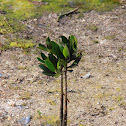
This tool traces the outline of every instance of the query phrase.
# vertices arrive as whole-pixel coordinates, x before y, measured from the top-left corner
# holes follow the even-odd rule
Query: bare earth
[[[69,101],[68,106],[68,125],[71,126],[126,126],[126,9],[120,7],[109,12],[99,13],[94,11],[83,13],[71,14],[73,15],[65,17],[61,20],[61,24],[57,22],[58,14],[45,14],[38,19],[34,19],[24,22],[28,27],[26,31],[22,34],[27,37],[33,37],[35,43],[45,43],[45,39],[49,36],[52,40],[57,41],[59,36],[62,35],[68,36],[72,34],[77,38],[78,42],[78,50],[84,50],[85,54],[80,63],[76,68],[74,68],[72,73],[68,73],[68,97]],[[21,125],[18,121],[23,117],[27,117],[28,115],[32,115],[32,118],[28,125],[33,126],[56,126],[55,122],[54,120],[59,116],[60,96],[60,77],[56,79],[51,77],[47,77],[41,73],[42,71],[38,67],[38,62],[36,58],[40,55],[36,48],[31,49],[30,53],[24,54],[22,49],[14,48],[15,49],[3,51],[0,56],[0,74],[2,74],[0,77],[0,126],[17,126]],[[85,79],[80,77],[90,73],[92,77]],[[48,120],[52,121],[51,124]]]

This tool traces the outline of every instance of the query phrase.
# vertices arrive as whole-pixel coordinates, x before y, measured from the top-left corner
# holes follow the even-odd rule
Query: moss
[[[112,96],[112,93],[98,93],[100,94],[96,94],[95,97],[99,99],[108,98],[106,97]]]
[[[67,1],[69,0],[59,0],[57,1],[62,1],[62,3],[60,3],[60,6],[66,9],[66,8],[70,7],[68,8],[72,8],[75,7],[73,8],[80,6],[82,11],[85,12],[92,10],[101,11],[99,12],[107,11],[112,9],[118,5],[119,5],[119,0],[114,1],[116,0],[108,0],[110,1],[106,0],[101,0],[103,1],[97,0],[89,0],[91,1],[87,0],[73,0],[75,1],[71,0]],[[57,0],[55,0],[52,2],[52,6],[54,4],[56,5]]]
[[[8,85],[7,87],[12,90],[19,90],[22,89],[18,86]]]
[[[125,101],[121,101],[119,104],[119,106],[124,107],[126,107],[126,102]]]
[[[119,93],[121,90],[121,88],[116,88],[116,89]]]
[[[97,89],[101,89],[102,87],[102,85],[96,85],[95,88]]]
[[[27,68],[26,66],[18,66],[17,69],[19,70],[23,69],[23,70]]]
[[[37,7],[29,1],[27,0],[10,0],[4,1],[6,0],[1,0],[1,3],[0,10],[5,12],[7,12],[2,15],[0,15],[0,24],[1,28],[0,33],[5,34],[10,33],[19,32],[23,30],[25,30],[26,27],[25,26],[22,22],[22,20],[27,20],[29,18],[33,17],[37,15],[37,11],[38,12],[40,16],[41,12],[40,14],[41,11],[37,9],[40,7]]]
[[[9,45],[7,44],[3,44],[0,46],[0,50],[2,50],[2,51],[10,49]]]
[[[83,18],[84,18],[84,14],[82,13],[81,12],[78,16],[78,19]]]
[[[62,81],[60,79],[56,79],[55,81],[56,83],[60,83]]]
[[[119,3],[120,2],[116,2],[113,0],[101,0],[103,1],[96,0],[92,0],[92,4],[89,5],[89,8],[93,9],[92,8],[97,11],[103,12],[104,11],[108,11],[112,9],[118,5]],[[87,1],[88,1],[89,0],[87,0]]]
[[[113,110],[117,108],[114,107],[109,107],[111,108],[107,108],[112,111]]]
[[[42,119],[42,114],[40,110],[38,110],[34,117],[36,119]]]
[[[43,84],[43,81],[42,80],[38,80],[37,83],[39,84]]]
[[[123,100],[124,98],[120,96],[114,96],[112,97],[115,101],[119,102]]]
[[[119,53],[120,52],[123,51],[123,48],[119,47],[121,48],[118,48]]]
[[[47,93],[49,94],[53,94],[61,91],[60,90],[59,88],[52,90],[48,90]]]
[[[42,120],[43,120],[45,125],[48,124],[54,125],[55,126],[59,126],[60,122],[59,117],[55,115],[51,115],[47,116],[42,116]]]
[[[60,120],[58,116],[56,115],[49,115],[47,116],[42,114],[42,112],[38,110],[37,113],[38,114],[35,114],[34,118],[37,119],[41,120],[43,123],[41,124],[45,125],[58,126],[60,125]],[[68,123],[69,125],[71,121],[68,119]]]
[[[27,106],[27,102],[26,104],[25,102],[20,105],[22,106]]]
[[[56,105],[56,101],[54,100],[47,100],[48,103],[55,106]]]
[[[106,36],[103,38],[110,40],[114,39],[115,37],[115,35],[108,35],[110,36]]]
[[[79,11],[82,12],[91,11],[89,10],[103,11],[110,10],[115,7],[119,4],[119,0],[101,0],[103,1],[97,0],[73,0],[75,1],[71,0],[1,0],[0,6],[0,10],[4,13],[0,15],[0,34],[4,34],[21,32],[22,31],[26,29],[26,27],[24,24],[24,20],[28,20],[30,18],[37,18],[42,15],[42,13],[48,12],[53,13],[51,12],[60,13],[64,13],[73,9],[72,6],[75,7],[80,6],[80,7]],[[29,48],[34,46],[32,45],[27,45],[26,43],[25,47],[20,44],[16,45],[15,43],[11,43],[11,45],[15,45],[17,47]],[[42,2],[40,1],[49,3],[45,5],[38,4],[35,4],[36,1],[40,2]],[[97,29],[98,28],[94,26],[90,26],[89,29],[93,31],[96,31]],[[78,17],[78,18],[83,17],[83,14],[81,12],[80,14]],[[35,1],[34,3],[32,2]]]
[[[100,42],[97,40],[93,40],[94,43],[97,44]]]
[[[25,92],[21,93],[19,99],[26,100],[30,99],[32,94],[31,93],[27,91],[28,92]]]
[[[84,124],[78,124],[78,126],[87,126]]]
[[[95,25],[88,25],[87,28],[92,31],[97,31],[98,29],[99,28]]]
[[[10,45],[8,46],[12,47],[16,47],[25,49],[32,48],[36,45],[37,44],[35,44],[31,42],[26,42],[28,43],[24,42],[10,42]]]

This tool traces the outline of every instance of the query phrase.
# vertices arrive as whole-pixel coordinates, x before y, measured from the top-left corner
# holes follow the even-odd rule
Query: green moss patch
[[[114,39],[115,37],[115,35],[108,35],[110,36],[106,36],[103,38],[110,40]]]
[[[54,105],[55,106],[56,105],[56,101],[54,100],[47,100],[47,101],[50,105]]]
[[[78,124],[78,126],[87,126],[84,124]]]
[[[113,96],[112,98],[117,102],[119,102],[123,100],[124,98],[120,96]]]
[[[26,91],[26,92],[21,93],[19,99],[26,100],[30,99],[32,94],[30,92]]]
[[[26,27],[23,22],[26,20],[28,20],[30,18],[36,18],[40,16],[44,13],[46,12],[50,13],[54,12],[59,14],[67,12],[74,9],[74,8],[79,6],[80,7],[79,11],[82,12],[86,12],[92,10],[101,11],[106,11],[110,10],[119,5],[119,0],[1,0],[0,5],[0,34],[6,34],[10,33],[13,34],[19,32],[20,32],[26,29]],[[22,43],[11,42],[10,45],[11,47],[15,46],[16,47],[30,48],[35,45],[28,43],[27,45],[25,42],[24,47]],[[97,26],[89,26],[89,29],[93,31],[95,31],[97,30]],[[105,38],[108,39],[113,39],[113,37],[109,37],[109,36]]]
[[[97,31],[98,29],[99,28],[95,25],[91,25],[87,26],[88,29],[92,31]]]
[[[60,125],[60,121],[58,116],[56,115],[51,115],[47,116],[41,115],[41,118],[43,122],[43,125],[45,125],[49,124],[55,126],[59,126]]]
[[[23,25],[21,21],[24,20],[26,20],[30,18],[37,17],[41,15],[46,11],[47,12],[54,12],[61,13],[71,10],[71,8],[74,8],[80,6],[80,7],[83,12],[91,10],[102,11],[110,10],[119,4],[119,0],[89,0],[91,1],[87,0],[5,0],[1,0],[0,7],[0,12],[2,13],[0,16],[0,28],[1,26],[0,33],[3,34],[21,31],[25,29],[25,25]]]
[[[8,46],[13,47],[24,48],[25,49],[29,48],[33,48],[36,44],[29,42],[28,43],[22,42],[23,43],[19,42],[21,43],[15,42],[10,42],[10,45]]]

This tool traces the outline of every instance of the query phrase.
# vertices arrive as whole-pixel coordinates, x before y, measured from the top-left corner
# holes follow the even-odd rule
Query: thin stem
[[[64,120],[64,126],[67,126],[67,66],[66,64],[65,75],[65,107]]]
[[[61,123],[60,121],[60,126],[63,126],[63,76],[62,67],[61,69],[61,99],[60,103],[61,101],[60,106],[60,119]]]

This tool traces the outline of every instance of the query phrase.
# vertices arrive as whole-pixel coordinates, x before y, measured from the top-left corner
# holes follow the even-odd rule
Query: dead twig
[[[78,7],[73,10],[69,12],[63,14],[59,16],[57,21],[60,22],[61,19],[65,16],[67,16],[73,13],[79,9],[81,7]]]

